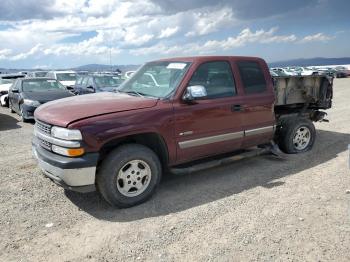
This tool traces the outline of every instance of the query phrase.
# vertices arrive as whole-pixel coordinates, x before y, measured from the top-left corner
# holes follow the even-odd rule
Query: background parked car
[[[294,68],[294,71],[300,75],[303,76],[305,76],[318,75],[318,71],[316,70],[310,69],[312,68],[302,67],[298,67]]]
[[[63,85],[69,90],[74,90],[74,86],[77,79],[77,73],[73,71],[51,71],[47,73],[47,77],[52,79],[56,79],[58,81]]]
[[[295,72],[290,69],[280,68],[272,68],[271,70],[276,73],[280,76],[296,76],[299,74]]]
[[[128,71],[126,72],[125,73],[125,78],[127,79],[131,78],[131,76],[137,71]]]
[[[22,74],[3,74],[1,75],[0,76],[0,102],[1,106],[8,106],[8,92],[10,87],[17,78],[22,78],[26,76]]]
[[[31,71],[33,72],[29,72],[27,75],[27,77],[35,78],[38,77],[46,77],[48,72],[49,71]]]
[[[115,91],[117,87],[121,84],[123,80],[120,77],[112,75],[98,74],[93,74],[95,75],[91,75],[79,76],[74,87],[74,93],[79,95],[92,93],[103,92],[111,92]]]
[[[24,78],[20,79],[17,79],[14,84],[10,87],[9,94],[9,107],[11,112],[16,112],[20,115],[23,122],[34,118],[34,112],[41,104],[58,99],[73,96],[73,94],[67,90],[64,86],[54,79],[44,78]]]
[[[350,75],[350,72],[346,67],[340,66],[336,67],[335,70],[334,77],[337,78],[344,78]]]

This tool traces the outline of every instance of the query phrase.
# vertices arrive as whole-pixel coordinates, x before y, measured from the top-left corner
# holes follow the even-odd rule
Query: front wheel
[[[25,116],[24,110],[22,105],[19,106],[20,112],[20,117],[21,121],[25,123],[29,121],[28,120]]]
[[[303,118],[293,118],[283,122],[279,131],[279,146],[285,153],[289,153],[291,154],[296,153],[300,153],[305,152],[311,150],[314,144],[316,136],[316,131],[314,125],[310,120]]]
[[[123,145],[113,151],[103,160],[96,177],[97,187],[99,191],[107,202],[114,206],[121,208],[125,208],[137,205],[149,199],[154,193],[161,178],[161,165],[158,156],[150,149],[142,145],[136,144],[126,144],[128,145]]]

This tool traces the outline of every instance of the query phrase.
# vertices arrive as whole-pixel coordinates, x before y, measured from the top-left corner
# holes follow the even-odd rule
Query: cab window
[[[207,92],[207,98],[210,99],[229,97],[236,95],[236,91],[235,84],[230,64],[225,61],[218,61],[216,62],[210,62],[204,63],[200,65],[193,75],[189,83],[189,87],[190,86],[200,85],[205,87]]]
[[[243,83],[244,90],[246,94],[252,94],[265,92],[267,90],[267,86],[263,71],[262,71],[261,67],[258,62],[250,61],[242,61],[237,63],[242,81]]]

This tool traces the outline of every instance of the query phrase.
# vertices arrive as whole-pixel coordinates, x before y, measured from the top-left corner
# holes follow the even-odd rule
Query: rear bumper
[[[95,191],[95,177],[96,169],[98,158],[98,153],[93,153],[87,154],[79,158],[73,158],[61,156],[53,153],[45,149],[40,146],[34,137],[32,144],[32,149],[33,155],[37,161],[39,166],[42,170],[46,177],[50,178],[52,181],[66,189],[79,192],[88,192]]]

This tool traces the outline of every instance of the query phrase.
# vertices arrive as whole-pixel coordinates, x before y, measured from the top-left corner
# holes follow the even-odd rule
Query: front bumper
[[[98,153],[89,153],[79,158],[73,158],[57,155],[41,147],[35,137],[32,143],[32,149],[33,155],[38,162],[39,166],[47,177],[57,184],[69,190],[80,192],[91,192],[96,190],[95,185],[95,176],[98,157]]]
[[[34,119],[34,111],[35,111],[37,107],[26,105],[27,104],[22,104],[23,112],[25,120],[26,119]]]

